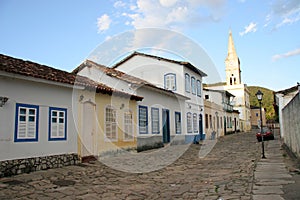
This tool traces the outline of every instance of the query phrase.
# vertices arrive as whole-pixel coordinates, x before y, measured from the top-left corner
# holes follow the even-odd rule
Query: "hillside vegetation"
[[[273,105],[274,99],[273,95],[273,91],[269,89],[261,87],[255,86],[248,86],[248,88],[250,92],[250,105],[253,106],[259,106],[259,103],[255,94],[256,94],[258,90],[260,90],[262,91],[264,95],[263,96],[262,106],[266,109],[266,119],[269,120],[277,120],[277,115],[276,117]]]

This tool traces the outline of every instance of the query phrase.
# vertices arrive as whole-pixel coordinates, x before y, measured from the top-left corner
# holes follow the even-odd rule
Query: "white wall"
[[[0,76],[0,96],[10,97],[8,101],[3,107],[0,107],[0,160],[6,160],[22,158],[43,156],[68,153],[77,153],[77,133],[73,119],[72,106],[72,88],[68,88],[41,83]],[[16,106],[16,103],[21,103],[37,105],[39,106],[39,117],[38,142],[14,142]],[[67,141],[48,141],[48,128],[49,106],[63,108],[67,108]]]

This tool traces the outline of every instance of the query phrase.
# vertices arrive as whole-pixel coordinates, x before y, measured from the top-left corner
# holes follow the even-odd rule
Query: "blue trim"
[[[201,85],[201,81],[199,80],[198,79],[196,83],[197,87],[197,96],[201,97],[201,89],[202,89]],[[198,83],[199,83],[199,84],[198,85]],[[199,86],[199,87],[198,88],[198,86]]]
[[[67,140],[67,110],[66,108],[50,107],[49,108],[48,126],[48,141],[62,141]],[[64,137],[62,138],[54,138],[56,137],[52,138],[51,135],[51,123],[52,125],[51,112],[53,111],[64,111],[65,115],[64,113],[64,124],[65,128],[64,133]]]
[[[160,123],[159,119],[160,121],[159,117],[159,108],[151,108],[151,126],[152,130],[152,134],[159,134],[160,132],[160,126],[159,121]],[[158,119],[158,132],[154,132],[153,129],[153,124],[154,126],[153,119],[153,112],[152,111],[153,111],[156,110],[158,111],[158,117],[157,115]]]
[[[182,132],[182,126],[181,113],[180,112],[176,112],[175,110],[175,130],[176,134],[181,134]],[[177,131],[177,125],[176,116],[179,115],[180,129],[178,133]]]
[[[148,134],[148,107],[147,106],[143,106],[139,105],[139,133],[142,134]],[[141,123],[140,118],[141,114],[140,109],[146,109],[146,131],[144,132],[141,131],[141,126],[140,121]]]
[[[188,112],[186,116],[187,116],[187,132],[189,133],[193,133],[193,124],[192,113],[190,112]],[[189,113],[191,116],[191,131],[188,130],[188,126],[189,128],[188,123],[188,117]]]
[[[191,88],[192,94],[196,94],[196,81],[195,77],[192,76],[191,79]]]
[[[185,73],[185,91],[189,93],[190,93],[190,89],[191,85],[190,75],[187,73]],[[188,82],[189,82],[187,85],[187,79],[188,77]]]
[[[39,106],[35,105],[27,104],[16,103],[16,107],[15,124],[15,129],[14,138],[14,142],[37,142],[38,140],[39,121]],[[36,113],[35,117],[36,121],[36,129],[35,138],[25,139],[19,139],[18,136],[18,130],[19,112],[19,107],[31,108],[35,108],[36,109]]]
[[[176,74],[174,73],[168,73],[164,75],[164,88],[168,90],[175,91],[177,90],[176,78]],[[174,84],[175,88],[174,89],[172,88],[170,89],[166,87],[166,77],[168,77],[169,76],[174,76]]]

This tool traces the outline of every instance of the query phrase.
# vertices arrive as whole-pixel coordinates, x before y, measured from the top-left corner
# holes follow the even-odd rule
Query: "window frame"
[[[38,141],[39,123],[39,107],[38,105],[26,104],[20,103],[16,103],[15,123],[15,127],[14,142],[36,142]],[[26,130],[25,134],[27,137],[22,138],[21,136],[20,138],[19,131],[20,119],[21,115],[20,114],[20,110],[21,108],[25,108],[26,109],[25,118],[26,126]],[[35,109],[35,126],[34,137],[28,137],[28,127],[29,119],[30,115],[29,112],[30,109]],[[28,110],[28,114],[27,116],[27,112]],[[32,118],[32,115],[31,116]]]
[[[191,81],[190,76],[188,73],[185,73],[185,91],[189,93],[190,93],[191,89],[190,90],[191,85]]]
[[[124,110],[123,117],[124,128],[123,135],[123,140],[126,141],[134,141],[134,135],[133,118],[133,112],[130,110],[126,110],[125,112]],[[131,119],[129,120],[128,121],[126,117],[130,115],[129,114],[131,115]],[[130,127],[131,133],[127,132],[127,131]],[[129,122],[130,120],[130,124]],[[127,138],[126,136],[127,134]],[[131,137],[128,137],[129,136]]]
[[[116,141],[118,140],[118,136],[117,119],[117,111],[113,106],[109,105],[108,104],[105,108],[104,118],[105,128],[105,140],[110,141]],[[112,110],[112,121],[107,121],[108,117],[107,119],[107,109],[111,109]],[[108,137],[107,126],[110,125],[111,131],[110,135],[112,135]],[[114,133],[113,131],[115,131],[115,138],[113,137]],[[113,119],[114,119],[116,120],[113,121]]]
[[[187,116],[187,133],[193,133],[193,126],[192,117],[192,113],[190,112],[188,112],[186,116]]]
[[[197,87],[197,96],[201,97],[202,93],[201,91],[202,89],[201,85],[201,81],[199,80],[198,79],[196,83]]]
[[[196,95],[196,80],[194,76],[192,76],[191,79],[191,88],[192,94]]]
[[[167,90],[175,91],[177,90],[176,79],[176,74],[174,73],[168,73],[164,75],[164,88]],[[173,87],[171,87],[171,89],[167,87],[167,78],[169,77],[173,77],[174,82],[173,83]]]
[[[181,112],[175,112],[175,133],[177,134],[181,134],[182,133],[182,129],[181,116]],[[180,120],[177,120],[178,119]]]
[[[50,107],[49,106],[49,111],[48,128],[48,141],[58,141],[67,140],[67,110],[66,108]],[[52,111],[57,111],[58,113],[63,112],[64,114],[63,118],[64,120],[63,125],[64,123],[64,130],[63,137],[57,137],[59,136],[54,137],[52,134],[52,116]],[[59,116],[57,116],[57,119],[58,121],[62,118]],[[59,122],[58,124],[60,124]]]
[[[159,108],[151,107],[151,133],[154,134],[159,134],[160,132],[160,126],[159,121],[160,123],[159,112]],[[154,122],[154,116],[153,118],[154,111],[157,111],[157,121],[156,119],[155,123]],[[155,129],[153,124],[157,124],[157,131],[154,131],[154,129]]]
[[[138,117],[139,123],[138,121],[139,129],[139,134],[148,134],[148,107],[146,106],[139,105],[138,110],[138,115],[139,119]],[[146,122],[145,120],[146,127],[145,125],[145,131],[141,131],[141,110],[139,109],[145,109],[146,113],[145,112],[146,117],[145,115]]]
[[[194,133],[198,133],[198,126],[197,115],[195,112],[193,115],[193,131]]]

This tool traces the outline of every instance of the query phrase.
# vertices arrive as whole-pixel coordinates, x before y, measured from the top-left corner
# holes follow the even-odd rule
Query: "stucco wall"
[[[286,106],[282,111],[282,115],[283,127],[285,135],[284,136],[284,141],[289,148],[299,157],[300,157],[300,131],[299,133],[300,127],[300,111],[299,113],[300,107],[300,94],[298,93]]]
[[[77,134],[73,118],[72,109],[72,87],[68,88],[44,83],[22,80],[15,78],[0,76],[0,95],[5,96],[9,98],[8,102],[0,109],[0,161],[4,160],[23,159],[21,158],[48,156],[60,154],[77,153]],[[39,116],[38,141],[32,142],[15,142],[14,139],[16,115],[16,103],[30,104],[39,106]],[[59,141],[48,141],[48,130],[49,106],[53,107],[66,108],[67,110],[67,140]]]

